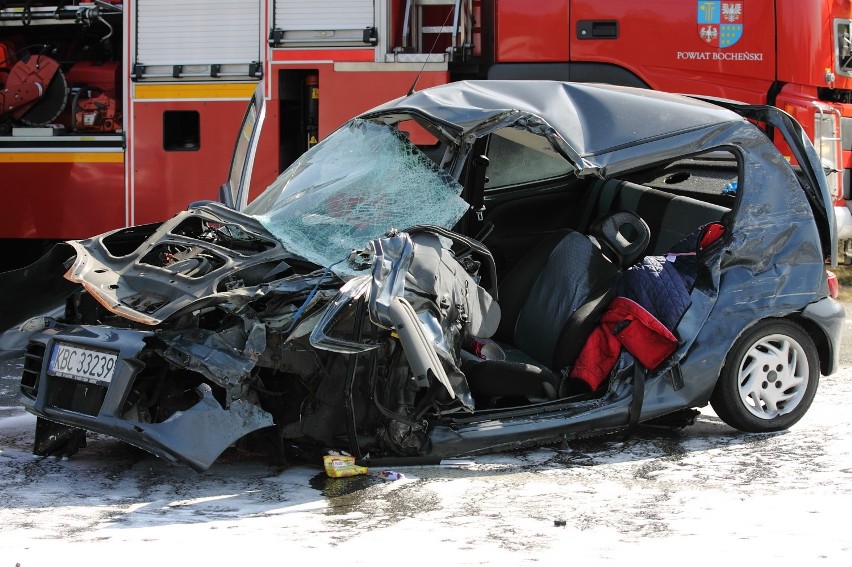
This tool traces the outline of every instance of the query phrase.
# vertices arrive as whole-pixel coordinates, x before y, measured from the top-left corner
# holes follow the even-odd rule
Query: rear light
[[[835,273],[827,270],[826,272],[827,276],[827,282],[830,296],[835,299],[839,296],[839,289],[840,287],[838,279]]]
[[[840,131],[841,113],[835,108],[816,106],[814,117],[814,146],[820,158],[827,177],[829,189],[832,193],[834,199],[841,199],[843,195],[841,156],[841,135]]]

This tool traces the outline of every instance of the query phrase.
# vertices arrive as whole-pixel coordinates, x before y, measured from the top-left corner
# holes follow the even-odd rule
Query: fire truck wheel
[[[787,429],[803,417],[811,404],[817,389],[820,374],[817,351],[812,340],[801,326],[790,321],[774,319],[760,322],[741,336],[730,351],[710,401],[711,405],[721,419],[730,426],[745,432],[769,432]]]

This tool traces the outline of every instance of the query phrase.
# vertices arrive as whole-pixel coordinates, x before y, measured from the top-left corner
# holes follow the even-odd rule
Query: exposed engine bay
[[[345,447],[349,445],[347,419],[366,435],[357,442],[366,451],[417,454],[426,442],[426,423],[437,406],[443,411],[472,411],[473,401],[460,367],[460,345],[471,337],[492,335],[499,320],[499,307],[476,282],[481,262],[490,258],[484,247],[464,237],[436,227],[392,234],[352,253],[349,264],[361,270],[372,269],[372,275],[358,275],[345,282],[338,275],[286,253],[264,229],[246,217],[216,204],[182,213],[164,224],[120,230],[88,241],[71,243],[77,254],[65,278],[82,285],[67,301],[65,312],[56,325],[45,332],[62,342],[65,323],[91,330],[93,338],[110,332],[121,347],[121,361],[98,357],[102,350],[80,348],[63,356],[78,363],[66,362],[72,376],[87,378],[85,394],[69,380],[53,376],[70,400],[87,396],[94,415],[116,401],[106,398],[106,383],[128,378],[126,395],[113,409],[115,421],[125,423],[130,443],[140,443],[133,433],[210,425],[203,413],[229,414],[221,436],[205,434],[186,460],[197,469],[207,468],[223,449],[249,432],[275,425],[275,447],[283,448],[287,441],[321,447]],[[81,436],[57,435],[56,423],[37,434],[36,446],[42,454],[72,453]],[[163,434],[159,439],[164,446],[152,452],[175,459],[176,450]],[[36,381],[26,386],[34,397],[41,386]],[[31,360],[40,347],[30,343]]]

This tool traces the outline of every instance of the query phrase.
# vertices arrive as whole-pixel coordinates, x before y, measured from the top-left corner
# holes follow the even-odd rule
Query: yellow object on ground
[[[366,467],[355,465],[355,457],[346,455],[327,455],[323,457],[325,471],[329,477],[336,478],[360,475],[364,475],[368,473],[368,468]]]

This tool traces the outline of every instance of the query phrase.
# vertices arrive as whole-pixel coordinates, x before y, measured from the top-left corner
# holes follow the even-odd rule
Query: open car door
[[[264,83],[260,81],[250,101],[239,130],[235,145],[228,177],[224,184],[220,188],[220,202],[229,207],[241,211],[247,204],[253,166],[265,115]]]

